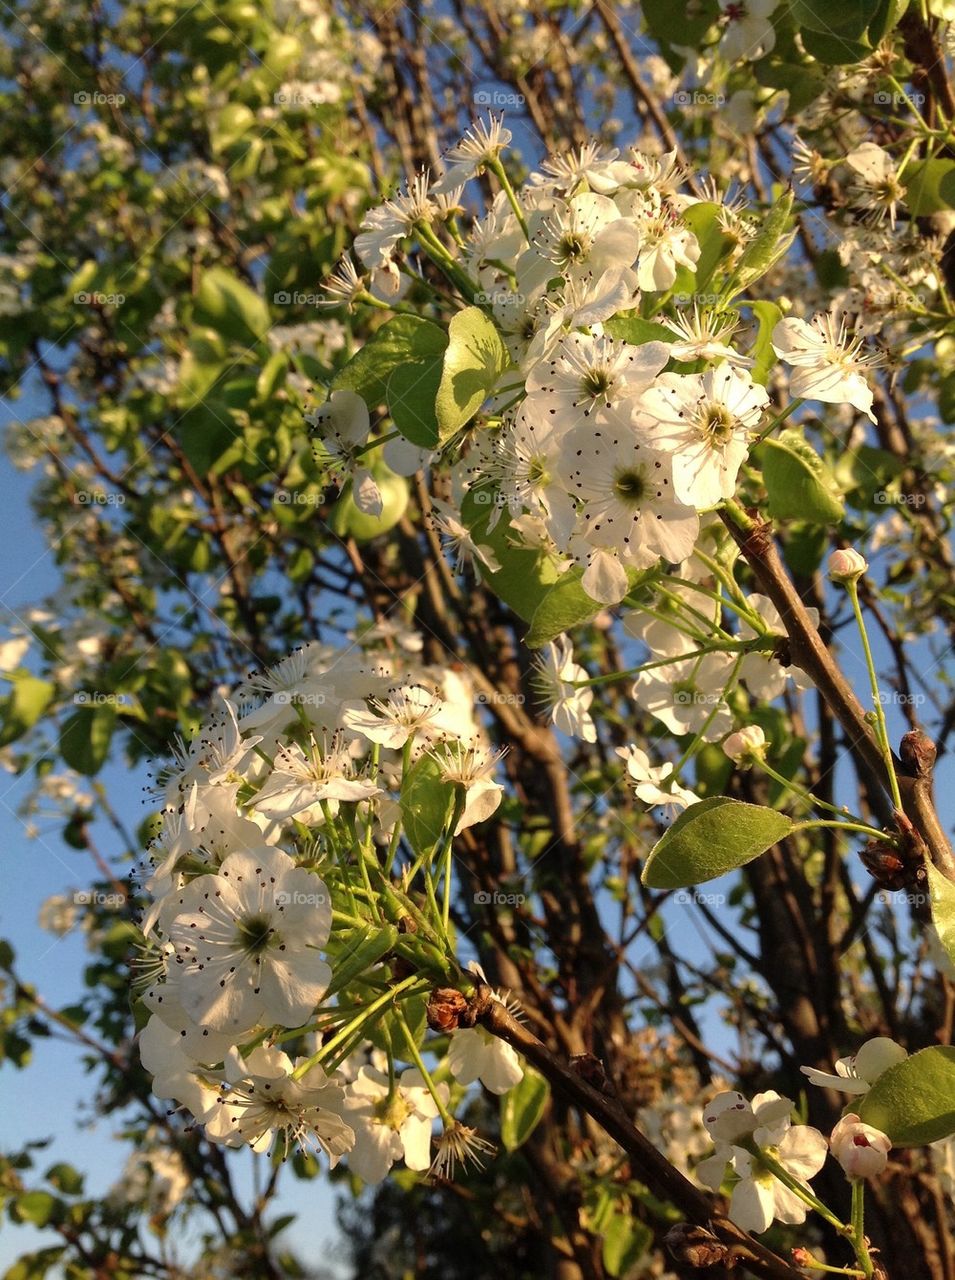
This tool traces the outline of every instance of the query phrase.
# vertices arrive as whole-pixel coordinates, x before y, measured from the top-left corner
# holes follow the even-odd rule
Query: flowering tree
[[[84,8],[11,14],[10,70],[28,92],[11,104],[3,330],[5,378],[50,398],[12,437],[19,458],[45,464],[35,503],[62,564],[63,591],[14,622],[5,646],[7,760],[37,781],[30,822],[53,800],[70,843],[93,854],[99,880],[44,907],[47,927],[89,931],[88,1000],[64,1009],[29,985],[29,960],[6,951],[5,1055],[25,1068],[32,1035],[72,1036],[135,1144],[122,1194],[92,1202],[77,1169],[10,1152],[3,1181],[11,1216],[57,1233],[9,1274],[303,1274],[280,1240],[283,1179],[346,1174],[362,1215],[347,1215],[359,1274],[486,1275],[495,1267],[567,1280],[666,1273],[952,1277],[954,858],[932,780],[955,721],[949,687],[954,572],[946,509],[953,328],[947,237],[954,200],[947,6],[854,0],[589,7],[301,5],[268,13],[132,5],[112,27]],[[116,757],[154,761],[150,817],[129,833],[118,789],[89,780]],[[202,1249],[179,1255],[170,1226],[201,1214]],[[232,1172],[247,1146],[264,1173],[250,1202]]]

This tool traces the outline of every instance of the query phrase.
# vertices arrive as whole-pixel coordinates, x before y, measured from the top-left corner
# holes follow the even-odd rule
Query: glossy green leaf
[[[430,321],[416,317],[402,315],[389,320],[352,358],[332,379],[331,390],[346,388],[355,391],[371,408],[387,402],[388,382],[394,370],[406,364],[430,364],[434,357],[442,358],[448,342],[447,335],[442,328]]]
[[[624,1210],[616,1210],[610,1218],[603,1231],[602,1257],[604,1269],[610,1277],[627,1277],[644,1256],[654,1240],[652,1231],[644,1224]]]
[[[443,365],[440,357],[436,356],[419,363],[405,363],[394,369],[388,379],[386,396],[389,410],[395,426],[408,441],[423,448],[435,448],[439,443],[439,428],[436,410],[436,400],[442,379]]]
[[[557,559],[546,551],[517,545],[506,511],[502,516],[497,509],[497,492],[487,487],[471,490],[462,506],[462,517],[475,543],[490,548],[500,567],[495,573],[479,561],[478,566],[481,577],[504,603],[526,621],[530,621],[535,610],[561,576]],[[489,528],[493,514],[501,515],[493,527]]]
[[[534,649],[542,647],[557,636],[591,620],[607,606],[593,600],[584,589],[581,582],[583,570],[576,568],[565,571],[544,595],[533,611],[530,628],[525,638],[528,647]],[[628,570],[628,597],[660,576],[661,570],[653,568],[645,571]]]
[[[546,1079],[529,1066],[525,1066],[525,1074],[520,1083],[501,1097],[501,1141],[508,1153],[518,1149],[531,1135],[543,1116],[551,1090]]]
[[[435,403],[440,439],[447,439],[468,422],[480,408],[510,362],[509,355],[493,321],[478,307],[472,306],[456,313],[451,320],[448,331],[448,344],[443,361],[443,370]]]
[[[906,191],[906,204],[911,215],[917,217],[955,208],[955,160],[937,158],[912,163],[905,170],[903,180]]]
[[[844,517],[844,507],[822,461],[798,430],[788,430],[778,437],[765,440],[759,450],[759,459],[768,496],[768,515],[778,519],[796,519],[819,524],[836,524]]]
[[[756,340],[749,354],[754,359],[754,364],[750,372],[754,382],[765,386],[771,369],[778,360],[771,342],[773,329],[782,317],[781,307],[771,301],[757,301],[752,304],[752,310],[758,322],[758,330]]]
[[[858,1105],[857,1112],[865,1123],[886,1132],[895,1146],[905,1147],[926,1145],[955,1133],[955,1046],[933,1046],[918,1052],[884,1072]]]
[[[454,785],[442,780],[440,766],[433,756],[423,755],[406,776],[401,789],[400,804],[404,833],[417,854],[428,854],[437,843],[446,827],[452,810],[454,798]]]
[[[713,880],[750,862],[790,833],[793,827],[792,819],[776,810],[719,796],[693,804],[681,814],[653,848],[644,867],[641,880],[647,887],[657,889],[679,889]]]
[[[107,757],[116,719],[116,707],[109,702],[82,706],[65,721],[61,730],[59,741],[60,752],[65,763],[85,776],[92,776],[98,773]]]
[[[756,234],[745,248],[735,269],[723,292],[724,301],[743,291],[763,276],[787,250],[795,237],[795,232],[792,228],[794,194],[789,190],[768,211]]]
[[[265,301],[246,284],[221,267],[212,267],[202,274],[196,299],[194,316],[197,322],[206,325],[225,337],[249,345],[262,339],[270,327],[269,311]]]
[[[674,342],[677,337],[675,331],[660,323],[643,318],[635,311],[617,313],[604,323],[605,332],[612,337],[637,346],[653,341]]]
[[[856,40],[835,32],[820,33],[809,29],[803,29],[800,35],[805,51],[825,66],[840,65],[853,65],[870,57],[873,51],[866,38]]]
[[[789,0],[789,7],[796,24],[801,28],[824,34],[836,33],[849,38],[859,38],[878,14],[880,0]]]
[[[931,899],[932,922],[942,948],[949,960],[955,965],[955,885],[943,875],[926,858],[925,865]]]

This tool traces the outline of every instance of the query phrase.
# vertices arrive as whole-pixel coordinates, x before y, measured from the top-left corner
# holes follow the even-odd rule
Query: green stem
[[[741,1144],[755,1156],[758,1163],[770,1172],[799,1198],[816,1212],[843,1235],[851,1236],[851,1228],[843,1222],[814,1194],[810,1188],[796,1178],[773,1156],[766,1150],[756,1146],[755,1142],[750,1141]]]
[[[396,1010],[396,1019],[402,1031],[407,1044],[409,1056],[421,1074],[434,1101],[442,1122],[446,1128],[454,1123],[454,1118],[449,1111],[440,1091],[435,1084],[422,1058],[412,1033],[401,1011]]]
[[[902,802],[891,747],[889,742],[887,726],[881,700],[881,691],[858,595],[858,581],[850,580],[844,584],[852,606],[863,647],[873,701],[878,736],[885,762],[889,785],[895,809],[902,810]]]
[[[821,828],[832,828],[858,832],[867,835],[884,843],[892,844],[895,840],[890,834],[860,822],[828,820],[824,819],[812,819],[794,825],[791,830],[792,834],[800,831]]]
[[[529,244],[531,243],[528,224],[499,156],[486,160],[486,167],[495,174],[503,189],[526,239]]]
[[[863,1276],[868,1280],[874,1275],[874,1269],[867,1245],[864,1229],[864,1192],[865,1184],[863,1179],[853,1179],[852,1184],[852,1240],[858,1262]]]
[[[799,409],[806,401],[802,398],[796,398],[791,401],[757,436],[752,443],[752,447],[761,443],[780,425],[793,413]]]
[[[383,1008],[396,999],[400,994],[421,981],[417,975],[412,974],[394,987],[390,988],[374,1001],[365,1007],[314,1054],[292,1071],[292,1079],[300,1079],[313,1066],[322,1062],[334,1052],[335,1048],[349,1038]],[[426,990],[429,984],[422,984],[422,990]]]

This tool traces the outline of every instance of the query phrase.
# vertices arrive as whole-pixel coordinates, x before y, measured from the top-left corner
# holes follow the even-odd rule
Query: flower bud
[[[758,725],[749,725],[729,735],[722,743],[722,749],[729,758],[738,764],[751,764],[763,756],[766,746],[765,734]]]
[[[859,1116],[848,1112],[836,1125],[830,1137],[830,1149],[850,1180],[874,1177],[886,1168],[891,1141],[886,1134],[862,1122]]]
[[[834,582],[842,585],[855,581],[865,573],[868,567],[866,559],[859,553],[851,548],[834,550],[829,557],[828,566],[829,577]]]

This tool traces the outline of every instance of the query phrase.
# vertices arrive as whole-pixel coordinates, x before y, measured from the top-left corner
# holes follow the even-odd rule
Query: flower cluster
[[[504,369],[488,390],[479,436],[456,436],[437,454],[420,448],[389,456],[392,467],[447,466],[450,515],[459,530],[493,529],[504,510],[510,515],[509,543],[544,550],[563,572],[577,573],[588,596],[603,604],[619,604],[646,570],[688,562],[701,535],[701,514],[732,498],[760,428],[772,426],[766,354],[778,356],[775,383],[793,400],[845,404],[871,417],[872,393],[865,376],[871,361],[844,315],[777,318],[760,342],[737,296],[753,272],[757,224],[751,214],[708,184],[705,199],[672,153],[657,157],[634,150],[625,155],[593,144],[546,161],[518,192],[509,183],[500,155],[511,138],[500,119],[477,123],[448,155],[445,176],[433,181],[425,173],[366,217],[354,251],[372,280],[409,269],[408,255],[429,259],[462,296],[491,319],[506,349]],[[351,458],[355,499],[370,511],[380,510],[377,490],[359,456],[370,447],[370,405],[342,388],[310,417],[329,462]],[[471,211],[466,236],[458,228],[466,186],[483,172],[496,176],[498,193],[480,212]],[[332,284],[335,298],[369,297],[365,279],[348,258]],[[479,521],[467,495],[492,506],[490,520]]]
[[[420,661],[420,636],[380,626],[343,651],[312,643],[246,683],[218,709],[159,779],[165,805],[147,868],[141,998],[149,1017],[140,1037],[141,1056],[157,1095],[184,1106],[213,1142],[262,1150],[299,1145],[323,1150],[333,1167],[346,1153],[353,1171],[368,1182],[380,1181],[397,1158],[416,1171],[432,1165],[432,1128],[439,1122],[437,1168],[480,1153],[486,1144],[452,1114],[467,1086],[481,1080],[492,1093],[505,1093],[524,1073],[514,1050],[479,1027],[464,1027],[427,1046],[440,1054],[439,1066],[428,1069],[419,1047],[423,1001],[434,977],[454,971],[448,937],[451,843],[457,833],[495,811],[502,793],[492,752],[475,715],[475,694],[464,675]],[[387,1055],[373,1045],[382,1019],[387,1020]]]

